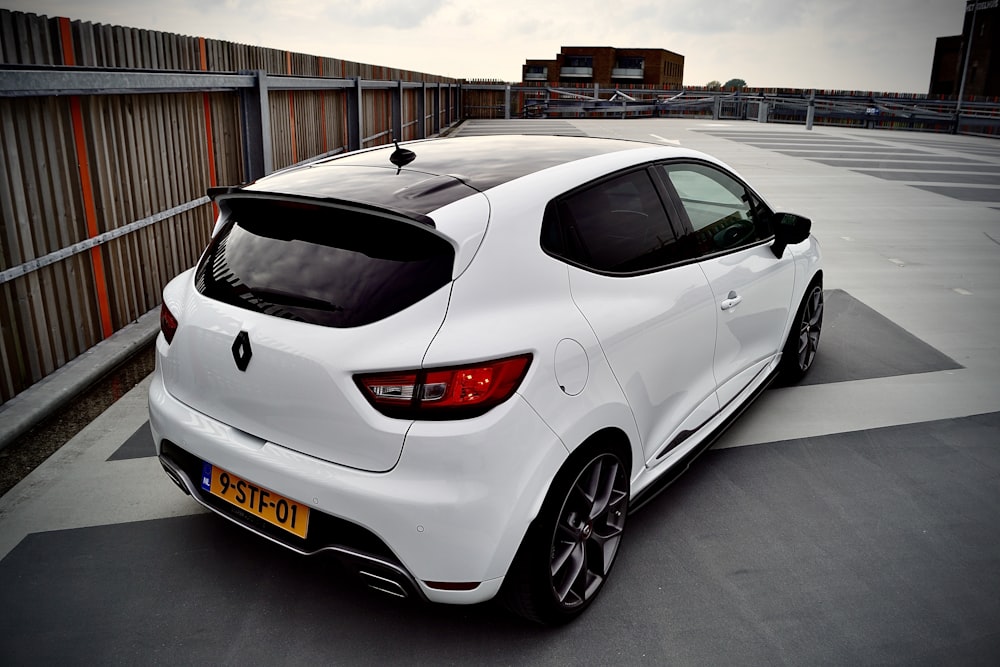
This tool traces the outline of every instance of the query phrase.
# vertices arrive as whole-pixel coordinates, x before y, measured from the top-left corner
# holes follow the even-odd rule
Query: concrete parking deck
[[[700,149],[726,161],[764,192],[774,207],[810,216],[825,253],[827,312],[817,365],[803,384],[769,390],[721,441],[668,490],[632,518],[614,575],[594,607],[569,627],[542,631],[487,606],[462,608],[399,602],[362,589],[323,558],[302,559],[202,512],[159,470],[146,424],[144,381],[0,500],[0,660],[3,664],[213,662],[225,663],[592,664],[814,664],[818,663],[995,664],[1000,657],[1000,231],[1000,140],[838,128],[664,119],[660,120],[488,121],[464,123],[453,135],[502,132],[576,134],[637,139]]]

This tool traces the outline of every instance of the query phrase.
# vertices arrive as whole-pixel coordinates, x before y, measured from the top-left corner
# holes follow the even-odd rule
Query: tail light
[[[172,342],[178,326],[177,320],[167,307],[165,303],[161,305],[160,320],[160,328],[168,344]]]
[[[436,420],[469,418],[481,415],[510,398],[517,389],[526,374],[532,358],[531,353],[512,357],[460,366],[356,375],[354,379],[369,402],[381,413],[391,417],[414,419]]]

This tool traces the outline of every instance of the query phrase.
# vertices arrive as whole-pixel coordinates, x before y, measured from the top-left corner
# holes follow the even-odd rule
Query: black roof
[[[437,139],[407,143],[405,147],[417,154],[415,160],[400,170],[388,160],[395,147],[390,145],[376,149],[323,159],[303,166],[279,172],[259,180],[245,189],[252,191],[290,194],[314,198],[359,202],[405,213],[424,215],[452,202],[546,168],[593,156],[648,146],[639,142],[583,137],[503,135],[496,136]]]

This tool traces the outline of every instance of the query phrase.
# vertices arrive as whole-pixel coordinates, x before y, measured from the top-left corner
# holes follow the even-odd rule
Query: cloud
[[[709,2],[702,0],[675,0],[668,3],[649,3],[636,6],[630,13],[630,18],[635,21],[652,23],[658,28],[675,33],[688,33],[713,35],[722,33],[739,32],[745,35],[754,34],[767,34],[789,26],[798,25],[821,4],[820,0],[716,0]]]
[[[434,16],[445,4],[445,0],[336,0],[332,2],[314,3],[324,8],[323,13],[326,19],[344,22],[360,27],[388,27],[398,29],[413,29],[419,27]]]
[[[685,83],[699,85],[713,79],[744,78],[752,86],[878,89],[917,92],[926,90],[936,37],[961,32],[965,0],[617,0],[505,0],[501,4],[464,0],[300,0],[177,0],[159,4],[133,0],[7,0],[7,7],[41,14],[195,35],[448,76],[517,80],[525,58],[553,58],[562,45],[664,48],[685,55]]]

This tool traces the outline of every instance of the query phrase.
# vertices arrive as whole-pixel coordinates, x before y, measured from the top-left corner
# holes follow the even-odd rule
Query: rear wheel
[[[820,282],[814,282],[807,292],[799,308],[782,355],[782,376],[786,381],[793,382],[800,380],[812,366],[816,355],[823,322],[824,304],[823,290]]]
[[[629,484],[628,470],[617,455],[608,451],[579,457],[558,475],[508,574],[503,593],[504,602],[515,613],[542,624],[560,624],[575,618],[588,607],[605,583],[620,547],[628,508]]]

